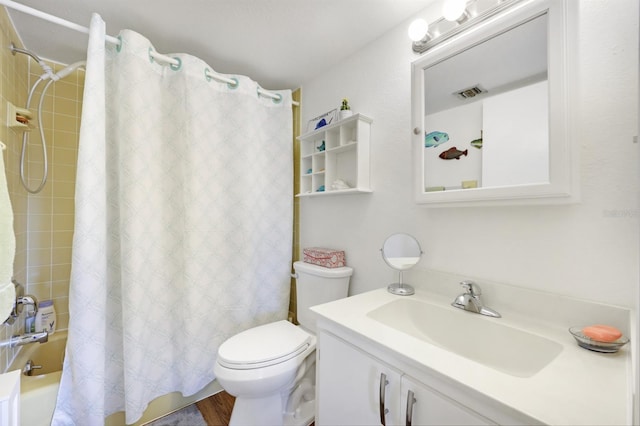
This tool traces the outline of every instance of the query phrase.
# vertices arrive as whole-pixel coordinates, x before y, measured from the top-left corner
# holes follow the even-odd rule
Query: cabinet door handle
[[[384,372],[380,374],[379,398],[380,422],[382,426],[386,426],[385,415],[390,411],[385,408],[385,395],[386,387],[389,383]]]
[[[406,426],[412,426],[413,407],[414,405],[417,401],[414,396],[414,392],[410,390],[409,390],[407,394],[406,418]]]

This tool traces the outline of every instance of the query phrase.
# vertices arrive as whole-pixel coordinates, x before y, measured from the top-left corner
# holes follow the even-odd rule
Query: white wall
[[[580,126],[575,139],[579,145],[581,160],[581,204],[565,206],[426,209],[413,203],[410,134],[410,63],[418,57],[412,53],[406,31],[409,20],[373,42],[354,55],[303,85],[302,123],[339,105],[343,97],[348,97],[354,111],[373,117],[371,156],[372,194],[309,198],[301,199],[301,247],[327,246],[346,250],[347,263],[355,269],[351,289],[352,294],[382,287],[397,279],[381,258],[379,251],[385,238],[392,233],[404,232],[416,235],[425,253],[419,267],[452,272],[479,279],[483,278],[529,288],[626,306],[635,306],[637,301],[639,245],[638,238],[638,145],[631,141],[637,133],[638,101],[638,0],[581,0],[580,5],[579,64],[579,97],[577,101]],[[419,15],[431,21],[439,14],[435,7]],[[451,288],[452,298],[459,288]]]
[[[441,131],[447,133],[450,141],[437,147],[424,147],[424,188],[430,187],[443,186],[449,189],[461,188],[462,181],[477,180],[478,186],[482,186],[482,173],[483,159],[486,154],[486,146],[481,149],[474,148],[470,145],[470,141],[483,137],[483,104],[482,100],[470,102],[458,107],[436,112],[425,116],[425,134],[434,131]],[[463,152],[467,151],[466,155],[459,160],[441,160],[438,155],[454,146]]]
[[[549,119],[549,98],[548,94],[549,86],[546,80],[490,97],[483,101],[483,139],[482,158],[482,182],[485,187],[516,185],[536,183],[544,183],[549,181]]]

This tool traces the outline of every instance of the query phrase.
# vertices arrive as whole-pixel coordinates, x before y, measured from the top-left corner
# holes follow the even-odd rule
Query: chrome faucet
[[[12,282],[14,285],[16,297],[12,310],[9,315],[4,321],[6,324],[13,325],[22,312],[23,311],[23,307],[29,305],[33,307],[29,316],[30,317],[35,316],[37,312],[38,308],[38,302],[35,296],[29,295],[24,295],[24,288],[19,282],[12,278]]]
[[[27,333],[23,335],[15,335],[10,338],[6,340],[0,341],[0,347],[8,347],[12,348],[14,347],[21,346],[32,343],[44,343],[48,341],[48,331],[43,331],[41,332],[31,333]]]
[[[480,298],[481,290],[479,286],[472,281],[463,281],[459,284],[465,289],[465,293],[459,294],[451,305],[453,306],[468,311],[492,317],[500,318],[501,316],[499,313],[492,309],[484,306]]]

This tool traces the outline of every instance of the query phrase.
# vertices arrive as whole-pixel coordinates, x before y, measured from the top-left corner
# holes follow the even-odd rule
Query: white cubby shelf
[[[300,193],[295,196],[301,197],[362,193],[372,193],[370,186],[370,134],[372,119],[361,114],[355,114],[350,117],[338,121],[302,135],[297,138],[300,143]],[[345,182],[350,188],[334,189],[333,184],[339,180]]]

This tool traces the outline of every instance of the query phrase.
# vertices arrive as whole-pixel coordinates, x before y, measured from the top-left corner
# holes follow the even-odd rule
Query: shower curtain
[[[214,379],[213,369],[219,345],[231,335],[258,324],[286,318],[288,307],[292,237],[292,120],[290,91],[278,91],[279,101],[259,95],[257,83],[244,76],[233,76],[237,84],[220,83],[208,77],[214,72],[200,59],[184,54],[174,55],[179,65],[161,65],[150,56],[152,44],[141,35],[128,30],[120,33],[120,46],[105,45],[105,24],[97,14],[91,20],[76,185],[76,218],[69,303],[70,315],[68,343],[53,425],[102,425],[109,414],[125,410],[127,424],[139,419],[150,400],[173,391],[194,394]]]

